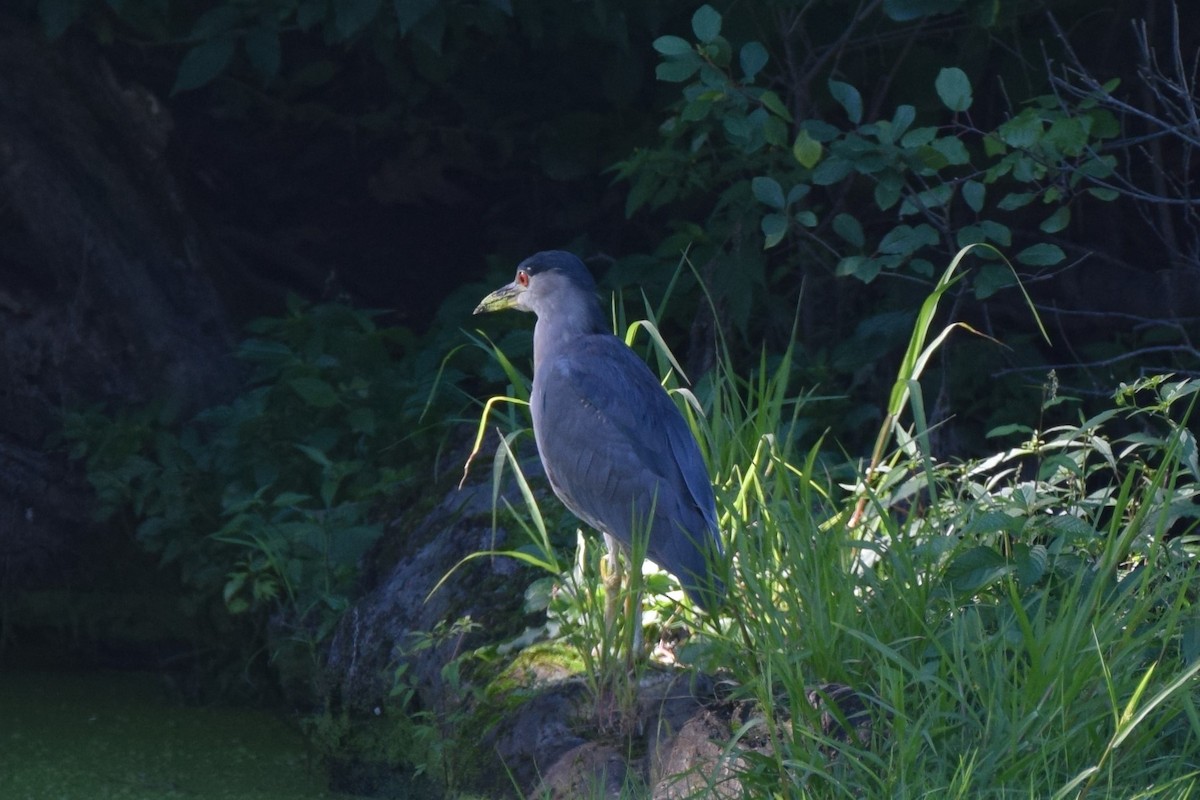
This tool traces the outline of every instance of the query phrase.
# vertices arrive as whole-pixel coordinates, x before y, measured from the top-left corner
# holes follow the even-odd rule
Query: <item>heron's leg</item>
[[[623,581],[628,588],[638,586],[638,591],[626,591],[623,610],[625,622],[633,627],[629,636],[624,635],[615,643],[619,652],[621,643],[628,641],[630,645],[629,652],[625,654],[630,667],[643,651],[644,641],[640,584],[640,565],[632,564],[633,558],[627,558],[630,574],[624,577],[620,562],[622,547],[618,540],[607,534],[603,534],[608,550],[606,558],[607,574],[602,574],[606,594],[605,599],[605,622],[606,630],[615,636],[618,632],[617,619],[618,603]],[[639,574],[635,576],[631,573],[635,569],[639,570]]]
[[[604,622],[607,635],[613,635],[616,630],[617,600],[622,581],[620,569],[620,543],[613,537],[606,533],[602,535],[608,550],[606,556],[607,574],[602,575],[605,592],[605,599]]]

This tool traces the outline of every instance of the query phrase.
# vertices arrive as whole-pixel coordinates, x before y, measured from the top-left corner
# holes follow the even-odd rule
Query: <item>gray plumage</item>
[[[709,609],[715,606],[724,590],[707,565],[721,550],[711,482],[698,445],[680,412],[647,365],[609,330],[595,295],[595,283],[578,257],[564,251],[547,251],[533,255],[518,266],[516,280],[486,297],[474,313],[512,307],[537,314],[534,336],[534,376],[530,401],[537,448],[552,488],[567,508],[590,526],[630,546],[636,524],[648,532],[647,555],[678,578],[693,599]]]

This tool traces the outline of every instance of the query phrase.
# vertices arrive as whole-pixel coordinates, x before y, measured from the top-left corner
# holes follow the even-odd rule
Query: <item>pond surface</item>
[[[115,672],[79,674],[40,672],[0,673],[0,798],[7,800],[169,800],[176,797],[191,800],[330,800],[347,797],[326,791],[326,776],[318,758],[307,750],[304,738],[277,716],[262,711],[219,707],[187,707],[171,703],[154,675]]]

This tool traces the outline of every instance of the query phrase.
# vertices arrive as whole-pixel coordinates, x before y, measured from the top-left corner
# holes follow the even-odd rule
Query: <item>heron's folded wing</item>
[[[700,452],[684,419],[646,364],[616,337],[595,334],[578,340],[542,366],[536,419],[539,447],[548,472],[568,507],[586,521],[628,543],[635,513],[647,514],[652,507],[657,518],[671,519],[694,535],[715,532],[711,483]]]

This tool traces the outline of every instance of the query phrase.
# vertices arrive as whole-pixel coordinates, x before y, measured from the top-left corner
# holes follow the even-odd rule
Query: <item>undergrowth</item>
[[[413,356],[402,362],[396,355],[414,343],[404,330],[376,325],[374,314],[339,304],[311,306],[292,296],[286,316],[256,320],[235,353],[245,368],[244,390],[231,401],[181,421],[158,406],[116,413],[96,408],[67,414],[63,430],[73,458],[83,461],[97,497],[99,515],[117,530],[130,530],[140,547],[159,557],[161,566],[178,574],[185,613],[200,621],[197,647],[224,652],[229,661],[220,667],[239,681],[268,667],[274,677],[258,683],[262,692],[275,680],[296,700],[311,700],[322,648],[356,592],[360,559],[381,534],[385,509],[399,502],[402,491],[416,492],[429,459],[418,459],[424,431],[421,424],[430,378],[416,370]]]

